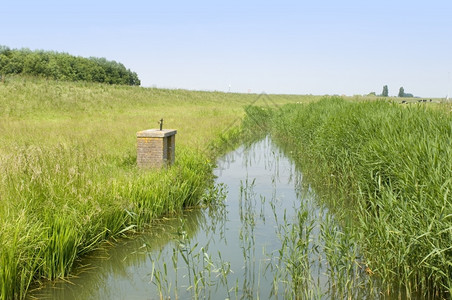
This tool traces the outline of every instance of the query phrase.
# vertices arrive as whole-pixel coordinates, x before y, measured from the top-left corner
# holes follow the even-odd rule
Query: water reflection
[[[270,139],[267,138],[248,147],[243,147],[228,154],[218,161],[218,167],[215,171],[217,186],[216,195],[224,195],[223,190],[227,190],[224,200],[208,208],[188,211],[180,216],[155,223],[148,233],[119,242],[115,245],[96,252],[82,262],[85,266],[77,269],[77,275],[68,282],[53,282],[29,295],[43,299],[156,299],[163,298],[182,299],[203,298],[207,299],[304,298],[373,298],[377,295],[359,257],[359,250],[353,239],[337,225],[326,209],[317,205],[313,191],[303,183],[302,175]]]
[[[148,255],[149,251],[157,251],[172,244],[182,227],[187,237],[194,237],[199,230],[200,224],[206,223],[206,215],[199,209],[187,211],[179,217],[167,218],[154,222],[145,233],[115,242],[103,245],[98,249],[83,259],[75,269],[74,275],[64,280],[58,280],[51,282],[43,282],[41,286],[31,290],[28,296],[31,299],[35,298],[42,299],[148,299],[155,293],[154,289],[149,283],[150,262]]]

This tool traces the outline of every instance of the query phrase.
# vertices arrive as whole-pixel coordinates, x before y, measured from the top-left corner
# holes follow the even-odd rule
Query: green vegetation
[[[359,250],[367,266],[366,272],[373,275],[383,286],[382,292],[399,292],[402,296],[416,293],[424,297],[449,297],[452,289],[452,207],[451,203],[452,177],[452,117],[447,113],[421,105],[407,107],[381,101],[353,103],[339,98],[326,98],[318,102],[304,105],[287,105],[276,111],[254,109],[253,113],[263,116],[260,120],[267,120],[267,127],[271,127],[273,137],[284,145],[319,193],[323,191],[325,203],[360,246]],[[251,119],[260,119],[258,115]]]
[[[65,277],[79,256],[96,248],[100,242],[126,232],[140,229],[157,217],[178,212],[184,207],[202,205],[204,192],[212,183],[212,170],[216,156],[234,145],[239,133],[245,105],[252,103],[264,106],[315,99],[315,97],[287,96],[272,96],[272,102],[264,102],[258,95],[211,92],[193,92],[182,90],[166,90],[82,82],[59,82],[45,79],[9,76],[0,86],[0,218],[0,299],[23,298],[31,281],[41,278]],[[178,130],[176,138],[176,163],[172,168],[147,172],[136,169],[136,131],[158,127],[157,121],[164,117],[165,128],[174,128]]]
[[[46,77],[57,80],[72,81],[84,81],[114,84],[136,85],[140,85],[140,81],[136,73],[126,69],[123,64],[113,61],[109,61],[104,58],[97,58],[93,57],[89,58],[78,57],[68,54],[42,50],[32,51],[28,49],[11,49],[4,46],[0,46],[0,76],[4,77],[5,75],[16,74]]]
[[[385,85],[383,87],[382,95],[380,96],[384,97],[388,97],[389,93],[388,91],[388,87],[389,86]]]
[[[338,225],[335,219],[318,200],[300,172],[288,166],[293,166],[271,139],[265,138],[249,146],[232,152],[231,156],[240,155],[227,168],[236,172],[242,170],[243,180],[229,182],[228,191],[240,190],[240,194],[228,198],[227,206],[221,203],[202,212],[209,217],[215,209],[220,210],[214,216],[206,219],[200,234],[193,239],[184,237],[186,231],[183,227],[173,231],[173,242],[152,255],[151,281],[155,284],[162,299],[192,298],[217,299],[221,298],[250,299],[378,299],[378,285],[374,285],[370,276],[365,275],[365,265],[360,258],[359,245],[351,232],[346,231]],[[257,175],[251,171],[265,166],[265,170]],[[230,175],[219,175],[219,180],[228,180]],[[230,247],[231,251],[224,252],[225,247]],[[219,241],[214,238],[221,235]],[[233,207],[239,207],[236,212]]]
[[[400,87],[398,95],[398,97],[404,97],[408,98],[412,97],[410,98],[414,97],[413,94],[409,93],[405,93],[404,88],[402,87]]]
[[[364,260],[367,271],[388,291],[400,291],[407,294],[420,293],[424,296],[449,297],[452,286],[451,243],[452,135],[450,105],[437,104],[434,110],[418,104],[407,106],[355,97],[351,103],[340,98],[328,98],[309,104],[318,98],[313,96],[263,95],[155,89],[97,83],[57,81],[10,75],[0,86],[0,224],[0,299],[24,298],[30,283],[41,278],[66,277],[80,256],[98,247],[101,242],[132,231],[140,230],[159,217],[180,212],[183,208],[207,204],[213,199],[204,192],[212,187],[212,171],[216,157],[235,146],[245,134],[258,138],[270,132],[287,150],[319,193],[325,193],[324,201],[340,225],[325,225],[321,232],[329,250],[326,256],[333,262],[350,262],[359,254],[360,265]],[[144,171],[136,169],[136,131],[156,127],[163,116],[165,128],[176,128],[176,165],[167,169]],[[312,229],[304,211],[299,211],[296,226],[280,236],[287,248],[281,249],[280,260],[289,266],[281,276],[292,283],[292,291],[301,291],[310,276],[298,267],[307,263],[306,258],[305,248],[293,243],[292,236],[301,236],[305,245]],[[357,276],[356,268],[344,263],[344,268],[331,264],[328,272],[346,274],[335,281],[345,288],[337,295],[343,295],[359,281],[348,281],[348,273]],[[227,265],[222,261],[212,274],[221,271],[226,278]],[[194,269],[193,279],[203,272]],[[190,248],[183,248],[185,256]]]

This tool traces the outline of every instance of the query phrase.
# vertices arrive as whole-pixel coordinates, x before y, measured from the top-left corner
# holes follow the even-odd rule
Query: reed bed
[[[424,105],[403,106],[385,101],[348,102],[341,98],[330,97],[311,104],[289,104],[277,110],[250,109],[251,120],[260,120],[265,124],[258,127],[265,128],[270,127],[274,139],[283,144],[318,192],[328,196],[323,198],[330,211],[335,212],[340,223],[359,245],[359,250],[365,262],[367,276],[373,276],[381,288],[380,293],[402,297],[449,298],[452,290],[452,195],[452,118],[448,112],[428,108]]]

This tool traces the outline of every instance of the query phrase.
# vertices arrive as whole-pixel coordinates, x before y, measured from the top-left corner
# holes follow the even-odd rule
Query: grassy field
[[[383,288],[382,292],[397,297],[450,298],[452,290],[452,179],[452,117],[449,104],[431,106],[421,105],[403,105],[381,101],[350,102],[339,98],[327,98],[311,104],[290,104],[273,111],[259,109],[249,110],[253,120],[261,120],[272,133],[273,137],[283,145],[314,187],[317,193],[325,195],[324,201],[330,211],[334,212],[349,235],[352,244],[358,244],[362,257],[356,259],[364,260],[367,266],[366,272],[374,277]]]
[[[336,200],[336,210],[347,207],[354,208],[369,265],[374,273],[389,281],[401,275],[410,289],[413,281],[419,289],[433,284],[436,290],[450,287],[450,229],[450,181],[443,180],[450,172],[450,105],[428,105],[437,109],[428,111],[417,105],[394,105],[360,97],[349,97],[350,102],[321,101],[319,106],[299,104],[320,100],[317,96],[265,95],[192,91],[105,85],[82,82],[72,83],[33,78],[9,77],[0,86],[0,186],[0,299],[16,299],[24,297],[30,282],[40,278],[53,278],[67,276],[77,258],[97,247],[101,242],[127,232],[138,230],[161,216],[178,212],[185,207],[200,205],[209,201],[203,194],[212,185],[212,170],[217,156],[236,145],[243,128],[256,132],[273,132],[283,143],[292,145],[294,151],[312,173],[318,174],[318,182],[338,187],[348,204]],[[136,168],[136,131],[157,127],[160,118],[164,118],[164,128],[176,128],[176,164],[168,169],[142,172]],[[394,218],[393,211],[406,213],[401,217]],[[391,247],[406,250],[394,255]],[[242,122],[246,109],[251,117]],[[245,108],[252,103],[260,108]]]
[[[81,82],[77,83],[60,82],[34,78],[10,77],[0,85],[0,224],[0,299],[23,298],[30,283],[35,279],[65,277],[78,257],[98,246],[100,242],[127,231],[136,230],[160,216],[180,211],[184,207],[202,204],[204,191],[212,184],[212,171],[216,156],[234,145],[234,139],[240,134],[240,124],[246,105],[251,104],[274,107],[284,103],[317,100],[312,96],[289,96],[224,93],[117,86]],[[177,128],[176,145],[176,163],[172,168],[148,172],[136,169],[136,131],[158,127],[157,121],[164,118],[164,128]]]

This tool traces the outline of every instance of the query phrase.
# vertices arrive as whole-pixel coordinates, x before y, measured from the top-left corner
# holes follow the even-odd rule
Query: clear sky
[[[390,95],[397,95],[400,86],[404,86],[405,92],[424,97],[450,97],[452,92],[452,0],[422,0],[334,1],[330,0],[306,1],[200,1],[88,0],[67,1],[40,0],[3,0],[0,6],[0,45],[16,48],[52,50],[86,57],[93,56],[116,60],[138,74],[143,86],[239,92],[309,94],[366,94],[370,92],[382,93],[383,85],[388,85]]]

